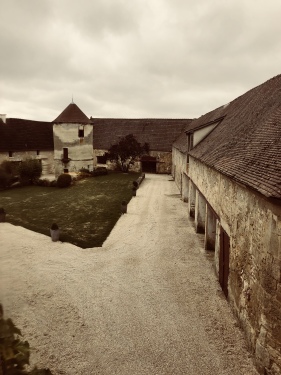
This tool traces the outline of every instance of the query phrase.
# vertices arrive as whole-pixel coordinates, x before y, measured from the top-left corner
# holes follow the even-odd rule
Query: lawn
[[[2,207],[7,211],[6,221],[49,236],[50,234],[49,228],[53,222],[57,223],[61,231],[61,240],[78,246],[84,248],[101,246],[111,231],[120,216],[120,205],[123,200],[129,201],[132,196],[132,182],[138,178],[140,174],[132,173],[127,174],[119,173],[111,173],[105,176],[93,177],[78,181],[71,187],[62,189],[51,187],[29,186],[0,191],[0,207]]]

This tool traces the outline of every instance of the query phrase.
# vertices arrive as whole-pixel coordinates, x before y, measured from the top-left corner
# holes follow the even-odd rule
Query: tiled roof
[[[281,75],[279,75],[239,97],[227,105],[219,108],[193,121],[191,125],[193,129],[201,126],[220,117],[225,116],[222,122],[203,140],[191,151],[190,155],[211,167],[239,182],[254,189],[269,198],[281,199]]]
[[[142,144],[146,142],[149,143],[150,150],[171,152],[172,144],[183,130],[189,124],[191,120],[185,119],[108,119],[92,118],[93,130],[93,143],[94,149],[109,149],[111,145],[119,142],[120,138],[132,133],[138,141]]]
[[[187,129],[184,129],[184,130],[179,136],[173,144],[173,147],[177,149],[181,152],[183,153],[187,153],[188,149],[187,140],[186,132],[184,131]]]
[[[85,124],[89,124],[90,122],[89,118],[85,115],[75,103],[70,103],[63,111],[53,122],[56,123],[74,123]]]
[[[6,123],[0,122],[0,151],[5,152],[9,151],[42,150],[54,150],[53,139],[53,133],[52,124],[53,123],[12,118],[7,118]]]
[[[150,144],[150,149],[156,151],[165,151],[170,152],[174,141],[191,120],[177,119],[92,119],[93,131],[94,136],[93,147],[96,149],[109,149],[112,144],[118,143],[120,138],[132,133],[141,144],[146,142]],[[8,118],[6,124],[0,121],[0,151],[48,150],[54,150],[53,139],[53,132],[52,127],[53,123],[20,119]],[[86,123],[91,123],[89,119]]]

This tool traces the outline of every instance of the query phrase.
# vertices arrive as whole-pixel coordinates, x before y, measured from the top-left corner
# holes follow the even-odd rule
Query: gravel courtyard
[[[168,175],[152,175],[148,174],[137,193],[128,206],[128,213],[121,217],[102,248],[82,249],[67,243],[53,243],[49,237],[6,223],[0,223],[0,299],[4,307],[5,317],[11,317],[34,349],[31,356],[31,363],[41,367],[49,367],[54,374],[76,375],[210,375],[257,375],[242,334],[217,282],[211,261],[205,256],[201,240],[195,233],[192,222],[188,219],[187,204],[182,202],[174,181]]]

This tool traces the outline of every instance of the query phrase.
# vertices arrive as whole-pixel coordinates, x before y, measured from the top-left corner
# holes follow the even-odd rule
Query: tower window
[[[68,148],[63,148],[63,157],[64,159],[68,159]]]
[[[79,138],[83,138],[84,136],[84,127],[80,127],[78,130],[78,136]]]

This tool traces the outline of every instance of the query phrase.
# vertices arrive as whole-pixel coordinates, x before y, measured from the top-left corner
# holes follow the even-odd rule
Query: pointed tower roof
[[[75,123],[90,124],[91,122],[89,118],[85,115],[75,103],[70,103],[63,111],[53,122],[56,123]]]

